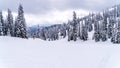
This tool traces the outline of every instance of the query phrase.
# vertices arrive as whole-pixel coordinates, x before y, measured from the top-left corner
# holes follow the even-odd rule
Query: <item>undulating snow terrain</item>
[[[0,68],[120,68],[120,45],[111,43],[109,41],[105,42],[99,42],[97,43],[90,39],[89,40],[84,42],[84,41],[79,40],[75,42],[73,41],[68,42],[67,39],[63,39],[56,41],[45,41],[38,39],[23,39],[7,37],[0,37]]]

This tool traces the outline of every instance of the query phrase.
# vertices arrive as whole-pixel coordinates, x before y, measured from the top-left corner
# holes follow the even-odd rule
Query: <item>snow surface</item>
[[[113,44],[110,42],[109,41],[105,42],[97,42],[97,43],[90,39],[89,40],[84,42],[84,41],[79,40],[75,42],[74,41],[68,42],[67,39],[63,39],[56,41],[45,41],[38,39],[31,39],[33,38],[27,39],[23,39],[7,37],[0,37],[0,68],[120,68],[120,46],[118,45]]]

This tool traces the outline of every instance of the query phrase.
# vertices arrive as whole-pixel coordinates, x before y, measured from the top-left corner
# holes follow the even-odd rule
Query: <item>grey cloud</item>
[[[24,9],[27,13],[39,13],[40,12],[41,13],[41,12],[46,12],[46,10],[50,10],[51,8],[48,0],[31,0],[31,1],[30,0],[22,0],[22,1],[21,0],[3,0],[3,1],[0,1],[0,5],[1,7],[0,8],[1,10],[5,10],[9,8],[14,11],[15,13],[17,10],[19,3],[21,3],[23,5]],[[47,4],[47,5],[44,4]],[[49,5],[47,6],[47,5]],[[49,6],[49,7],[48,7]]]
[[[0,0],[0,10],[7,10],[9,8],[15,12],[16,12],[18,7],[19,3],[22,3],[24,7],[25,12],[28,13],[47,13],[45,12],[50,13],[48,12],[54,9],[62,11],[62,10],[73,9],[82,9],[96,11],[100,11],[108,7],[110,7],[114,5],[119,3],[120,1],[118,0]]]
[[[101,10],[105,9],[109,7],[113,7],[111,6],[118,4],[120,1],[118,0],[73,0],[69,1],[69,6],[70,8],[74,8],[78,9],[79,8],[87,10],[98,11],[103,11]]]

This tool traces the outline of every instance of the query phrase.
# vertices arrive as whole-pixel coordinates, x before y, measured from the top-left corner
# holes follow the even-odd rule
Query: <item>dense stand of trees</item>
[[[15,20],[14,22],[13,17],[11,10],[9,9],[8,8],[8,13],[6,19],[3,19],[3,15],[1,11],[0,14],[0,36],[8,36],[17,37],[24,38],[28,38],[28,33],[26,24],[24,16],[24,13],[22,5],[19,5],[18,11],[18,15]]]
[[[108,40],[109,39],[112,41],[110,42],[116,43],[120,43],[120,5],[117,5],[113,7],[112,10],[106,10],[103,12],[98,13],[94,14],[93,13],[88,15],[89,16],[86,16],[82,18],[78,18],[76,13],[74,11],[73,14],[73,20],[70,21],[69,19],[68,23],[63,25],[63,24],[52,26],[44,28],[42,29],[44,30],[48,30],[43,32],[45,33],[45,34],[51,35],[51,37],[49,37],[49,41],[50,40],[57,40],[61,38],[60,36],[64,35],[63,36],[62,38],[65,38],[67,35],[68,41],[73,41],[71,40],[75,41],[79,39],[85,41],[87,41],[88,40],[89,32],[92,32],[93,34],[93,38],[91,39],[95,40],[95,42],[103,41],[104,42]],[[46,37],[46,41],[48,38],[48,37]],[[46,35],[43,37],[48,36]],[[57,33],[56,31],[57,29]],[[51,33],[48,33],[49,32]],[[52,39],[53,38],[55,39]]]
[[[63,38],[67,38],[69,42],[70,41],[77,41],[78,39],[80,40],[87,41],[89,37],[89,32],[92,32],[93,34],[93,38],[91,38],[97,42],[101,41],[104,42],[108,40],[108,39],[111,40],[112,43],[120,43],[120,5],[117,5],[113,7],[111,8],[113,9],[109,9],[99,13],[94,14],[92,13],[87,16],[81,18],[77,17],[77,15],[75,11],[73,13],[73,19],[68,21],[67,23],[59,24],[54,25],[46,27],[38,27],[37,31],[34,33],[30,33],[27,28],[24,16],[24,13],[22,5],[19,5],[18,11],[18,15],[15,20],[14,22],[13,17],[11,10],[9,8],[8,10],[8,14],[6,18],[7,19],[3,19],[2,12],[0,12],[0,36],[8,36],[24,38],[32,37],[50,41],[58,40]]]

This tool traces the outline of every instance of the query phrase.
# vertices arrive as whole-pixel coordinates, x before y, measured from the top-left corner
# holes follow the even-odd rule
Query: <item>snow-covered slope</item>
[[[120,47],[119,45],[115,45],[109,42],[100,42],[96,43],[93,41],[89,39],[89,40],[84,42],[80,40],[79,40],[75,42],[72,41],[70,42],[67,41],[67,38],[65,39],[60,40],[56,41],[45,41],[38,39],[22,39],[7,37],[0,37],[0,68],[120,68]]]

